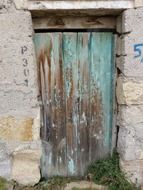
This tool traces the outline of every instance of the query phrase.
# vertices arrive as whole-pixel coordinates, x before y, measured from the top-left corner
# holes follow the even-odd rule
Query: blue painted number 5
[[[143,43],[141,44],[135,44],[134,47],[134,52],[136,52],[135,58],[140,57],[142,55],[142,51],[141,48],[143,47]]]

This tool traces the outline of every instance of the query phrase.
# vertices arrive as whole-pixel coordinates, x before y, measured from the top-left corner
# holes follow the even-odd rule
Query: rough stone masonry
[[[118,106],[118,112],[117,125],[119,126],[118,143],[118,150],[120,154],[121,160],[120,158],[120,163],[123,170],[127,173],[129,177],[134,183],[143,184],[143,115],[142,117],[143,111],[143,51],[143,40],[142,36],[143,26],[143,8],[139,8],[126,10],[119,18],[118,22],[123,24],[118,28],[119,35],[117,51],[117,57],[116,61],[117,63],[117,67],[120,73],[117,82],[117,87],[116,91]]]
[[[38,94],[37,76],[37,72],[33,39],[33,30],[30,10],[28,12],[27,1],[23,0],[0,0],[0,176],[4,177],[8,179],[13,179],[22,184],[27,185],[35,185],[40,179],[40,165],[41,151],[40,134],[40,111],[37,98]],[[129,179],[136,183],[143,185],[143,108],[143,22],[143,1],[141,0],[130,1],[134,6],[122,12],[117,19],[117,27],[118,37],[117,42],[116,63],[118,72],[116,94],[118,106],[117,126],[119,126],[118,141],[118,151],[120,154],[120,163],[121,167],[128,175]],[[124,1],[120,2],[120,9],[122,4]]]
[[[17,181],[22,184],[34,184],[38,182],[40,178],[40,167],[41,147],[39,135],[40,126],[39,119],[39,108],[37,102],[37,75],[34,48],[32,37],[33,37],[33,32],[31,16],[30,12],[23,10],[17,10],[13,1],[11,0],[0,1],[0,74],[0,143],[0,176],[4,177],[8,179],[13,179]]]

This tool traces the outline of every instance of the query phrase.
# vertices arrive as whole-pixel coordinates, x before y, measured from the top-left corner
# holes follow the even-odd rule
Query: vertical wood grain
[[[78,83],[78,74],[77,55],[77,33],[63,33],[63,52],[64,76],[66,99],[66,126],[67,148],[67,160],[68,174],[69,176],[73,176],[77,174],[77,136],[78,124],[78,120],[79,116],[77,103],[76,103],[78,95],[78,89],[77,91]]]
[[[92,162],[92,158],[97,159],[103,158],[104,157],[108,154],[110,153],[111,128],[112,128],[112,93],[113,70],[112,61],[112,56],[113,56],[112,52],[113,38],[112,33],[91,33],[90,40],[90,152],[89,157],[90,155],[90,159]]]
[[[77,90],[79,95],[77,100],[79,116],[78,131],[77,139],[78,143],[78,170],[77,175],[82,176],[84,175],[85,171],[86,168],[89,163],[89,130],[90,126],[89,115],[89,96],[90,90],[89,92],[90,86],[90,77],[89,58],[89,50],[88,46],[90,34],[88,33],[78,33],[77,47],[78,63],[77,61],[78,67],[78,86]]]
[[[43,125],[41,131],[41,136],[43,143],[42,172],[44,176],[62,175],[67,176],[66,155],[66,140],[65,117],[65,99],[64,94],[63,75],[62,52],[62,33],[49,33],[47,34],[36,34],[36,38],[35,40],[36,42],[38,60],[39,70],[39,80],[41,90],[42,104]]]

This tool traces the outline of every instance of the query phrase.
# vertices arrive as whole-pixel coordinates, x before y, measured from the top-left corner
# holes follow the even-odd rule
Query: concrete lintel
[[[43,0],[39,1],[32,0],[28,1],[28,9],[32,11],[43,10],[43,11],[50,10],[93,10],[102,9],[107,10],[111,9],[116,10],[122,10],[132,8],[134,7],[134,1],[132,0],[110,0],[106,1],[108,0],[86,1],[85,0],[81,1],[72,0],[66,1],[47,1]]]

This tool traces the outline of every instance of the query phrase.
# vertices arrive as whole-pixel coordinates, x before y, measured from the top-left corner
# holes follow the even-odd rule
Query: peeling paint
[[[75,173],[75,166],[74,161],[70,158],[69,157],[68,168],[69,170],[71,175],[74,175]]]

